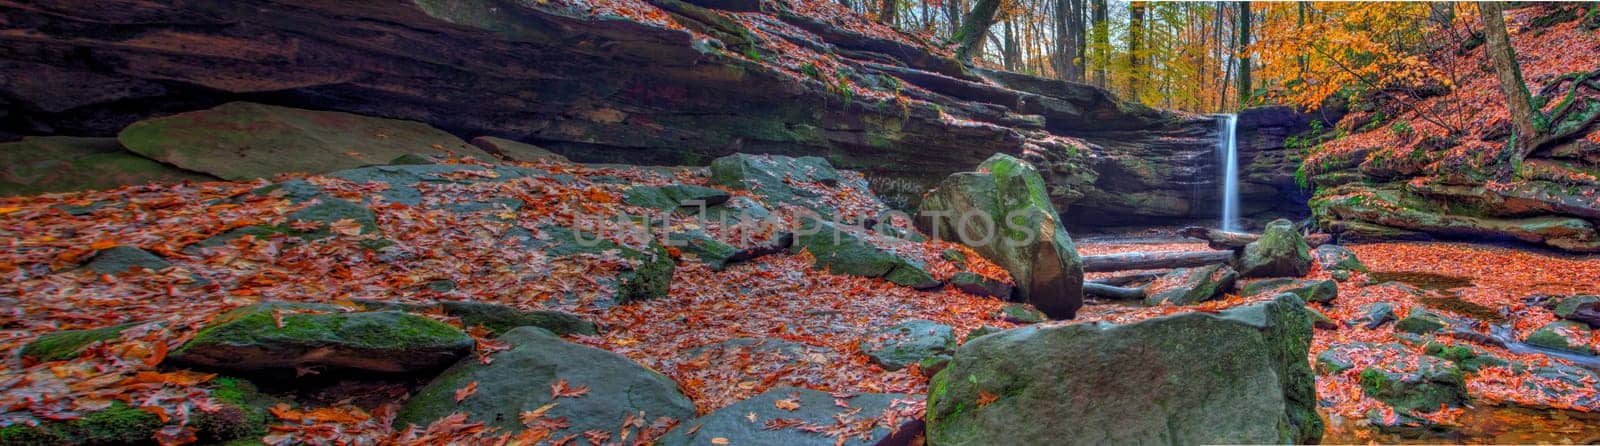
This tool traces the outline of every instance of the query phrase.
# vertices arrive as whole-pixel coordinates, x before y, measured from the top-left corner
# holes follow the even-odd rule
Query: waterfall
[[[1219,124],[1221,129],[1218,145],[1218,150],[1222,160],[1223,174],[1222,212],[1220,229],[1224,231],[1236,231],[1239,220],[1238,173],[1238,164],[1236,140],[1236,132],[1237,116],[1233,114],[1222,115]]]

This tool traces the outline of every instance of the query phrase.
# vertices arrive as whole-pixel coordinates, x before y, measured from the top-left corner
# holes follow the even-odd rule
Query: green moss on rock
[[[156,414],[131,407],[121,402],[113,402],[109,408],[84,414],[80,419],[65,421],[47,421],[38,426],[16,425],[0,428],[0,444],[13,445],[49,445],[72,444],[96,445],[131,444],[149,444],[156,433],[164,424]]]
[[[123,331],[138,324],[132,323],[94,329],[76,330],[63,330],[44,334],[23,347],[20,354],[24,358],[39,361],[57,361],[70,360],[78,357],[85,348],[95,343],[118,339]]]
[[[240,308],[225,314],[168,357],[172,361],[215,368],[246,371],[282,368],[327,367],[396,373],[438,369],[469,353],[474,344],[472,338],[454,327],[423,317],[393,311],[345,313],[341,307],[328,305],[269,303]]]

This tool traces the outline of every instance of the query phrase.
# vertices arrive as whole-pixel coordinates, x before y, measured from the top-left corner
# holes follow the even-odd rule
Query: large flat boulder
[[[185,170],[152,160],[126,150],[113,138],[96,138],[50,136],[46,137],[27,137],[18,142],[0,143],[0,190],[0,196],[27,195],[44,193],[107,189],[123,186],[151,183],[171,183],[185,181],[213,181],[215,177]]]
[[[710,166],[710,184],[737,190],[747,190],[761,196],[767,204],[775,206],[793,205],[814,212],[824,219],[855,223],[877,216],[888,207],[875,201],[853,208],[843,205],[830,192],[841,190],[852,190],[862,196],[873,196],[866,181],[861,175],[837,170],[827,160],[817,157],[793,157],[773,155],[755,155],[740,153],[714,159]]]
[[[470,353],[474,345],[473,339],[461,330],[431,319],[397,311],[348,312],[336,305],[285,303],[266,303],[240,308],[220,316],[167,358],[176,363],[228,370],[247,371],[330,368],[389,373],[436,372]]]
[[[618,354],[565,341],[544,329],[521,326],[498,338],[511,349],[493,354],[488,365],[472,357],[464,360],[444,372],[414,394],[393,421],[398,429],[413,424],[424,427],[441,418],[457,413],[467,413],[469,422],[478,422],[513,431],[527,429],[526,423],[538,424],[536,420],[526,419],[525,414],[533,412],[550,421],[565,419],[565,427],[551,430],[550,439],[597,430],[610,433],[610,438],[621,438],[624,419],[633,416],[651,423],[663,416],[685,421],[696,414],[693,403],[680,392],[673,381]],[[474,384],[476,390],[457,399],[457,391]]]
[[[1312,329],[1301,300],[1282,294],[1272,301],[1213,313],[1183,313],[1124,325],[1092,324],[1023,327],[971,339],[958,348],[950,365],[931,381],[927,407],[928,441],[940,445],[990,444],[999,439],[1011,444],[1114,444],[1317,443],[1324,429],[1317,412],[1313,375],[1307,361]]]
[[[939,287],[943,283],[933,277],[924,261],[903,254],[895,247],[913,243],[905,240],[881,235],[852,226],[806,217],[790,250],[794,252],[808,251],[815,259],[814,266],[819,269],[826,269],[834,273],[873,278],[882,278],[895,284],[920,289]]]
[[[1054,318],[1071,318],[1082,304],[1082,288],[1083,274],[1081,260],[1050,199],[1042,177],[1030,164],[1009,155],[996,154],[981,164],[977,171],[956,173],[948,177],[923,199],[916,222],[923,230],[941,238],[959,241],[1009,272],[1015,280],[1017,296]]]
[[[388,162],[404,155],[420,153],[450,153],[492,159],[488,154],[448,133],[423,123],[363,116],[348,113],[306,110],[244,102],[231,102],[214,108],[139,121],[122,130],[117,138],[128,150],[164,163],[230,180],[268,178],[281,173],[299,172],[317,174]]]

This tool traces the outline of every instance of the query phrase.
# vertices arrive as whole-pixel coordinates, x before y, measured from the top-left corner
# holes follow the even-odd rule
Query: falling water
[[[1238,179],[1238,165],[1236,141],[1236,130],[1237,116],[1233,114],[1221,115],[1220,126],[1221,133],[1218,143],[1218,150],[1223,162],[1223,195],[1221,225],[1222,231],[1236,231],[1239,217],[1239,202],[1237,185]]]

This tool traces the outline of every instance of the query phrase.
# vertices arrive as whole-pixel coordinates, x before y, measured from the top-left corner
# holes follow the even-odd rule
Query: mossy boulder
[[[216,177],[188,171],[152,160],[127,151],[113,138],[93,138],[54,136],[33,136],[16,142],[0,143],[0,190],[0,196],[32,195],[46,193],[109,189],[123,186],[153,183],[174,183],[184,181],[215,181]]]
[[[283,224],[248,226],[228,231],[194,244],[192,248],[199,248],[223,245],[232,240],[248,236],[258,239],[266,239],[278,236],[285,236],[307,241],[325,239],[337,235],[332,229],[332,224],[344,220],[349,220],[359,225],[360,229],[359,235],[382,233],[375,214],[371,209],[353,202],[324,195],[320,195],[311,199],[312,203],[287,215]],[[309,227],[298,226],[301,223],[317,223]]]
[[[1360,326],[1366,329],[1375,329],[1386,323],[1395,321],[1397,318],[1393,305],[1387,302],[1375,302],[1362,305],[1357,310],[1359,315],[1347,323],[1352,326]]]
[[[1154,281],[1146,290],[1147,296],[1144,302],[1148,305],[1156,305],[1167,303],[1174,305],[1188,305],[1218,298],[1228,291],[1233,289],[1238,275],[1232,268],[1222,264],[1215,264],[1190,268],[1177,268]]]
[[[989,297],[1006,300],[1012,296],[1014,289],[1012,285],[999,280],[993,279],[968,271],[961,271],[952,275],[949,280],[949,284],[961,291],[970,295]]]
[[[1082,304],[1082,262],[1069,235],[1062,225],[1042,178],[1032,165],[1009,155],[996,154],[981,164],[977,171],[955,173],[946,178],[924,198],[920,206],[916,224],[922,231],[939,238],[958,241],[1009,272],[1015,281],[1017,296],[1054,318],[1071,318]]]
[[[1595,351],[1588,343],[1591,330],[1586,324],[1570,321],[1556,321],[1539,328],[1527,336],[1524,341],[1528,344],[1550,349],[1573,352],[1588,355],[1594,355]]]
[[[623,200],[624,204],[652,209],[670,211],[683,207],[697,208],[701,206],[715,206],[727,202],[731,197],[728,192],[718,189],[700,186],[680,184],[663,186],[633,186],[625,191]]]
[[[672,234],[667,245],[677,247],[685,254],[692,254],[697,259],[715,271],[721,271],[736,260],[740,254],[740,249],[723,242],[699,230],[690,230]]]
[[[925,374],[936,372],[945,366],[956,347],[956,338],[951,326],[924,320],[912,320],[899,323],[870,335],[860,344],[860,348],[873,362],[890,371],[903,369],[913,364],[918,364]]]
[[[479,136],[471,140],[471,144],[484,151],[508,160],[532,162],[540,161],[561,162],[571,162],[568,158],[532,144],[525,143],[507,139],[490,136]]]
[[[0,444],[11,445],[118,445],[151,444],[155,435],[165,423],[155,413],[137,409],[117,400],[109,408],[85,413],[80,419],[61,421],[46,421],[37,426],[17,424],[0,428]]]
[[[1577,295],[1557,298],[1549,307],[1556,316],[1563,319],[1584,323],[1592,328],[1600,326],[1600,296],[1590,295]]]
[[[1003,306],[1000,310],[1000,316],[1009,321],[1016,323],[1031,324],[1044,322],[1048,320],[1047,315],[1025,304],[1010,304]]]
[[[460,330],[432,319],[397,311],[347,312],[340,306],[313,304],[265,303],[240,308],[221,315],[168,357],[169,361],[215,369],[246,371],[321,368],[344,369],[389,373],[412,373],[440,370],[470,353],[474,345],[472,338]]]
[[[1309,274],[1312,260],[1309,247],[1305,239],[1295,228],[1291,221],[1284,219],[1278,219],[1269,223],[1259,239],[1246,245],[1238,259],[1238,271],[1242,277],[1282,277],[1289,276],[1300,277]]]
[[[220,443],[238,439],[259,439],[268,433],[269,415],[268,408],[277,403],[277,399],[260,392],[252,383],[243,379],[223,376],[214,378],[204,385],[213,400],[219,404],[211,410],[198,410],[192,413],[191,423],[197,430],[197,437],[204,443]]]
[[[1286,294],[1272,301],[1213,313],[1184,313],[1121,325],[1105,323],[1022,327],[971,339],[958,348],[950,365],[931,380],[927,408],[927,437],[931,445],[993,444],[998,439],[1014,444],[1092,444],[1317,443],[1324,431],[1317,412],[1313,376],[1307,358],[1312,330],[1301,301]]]
[[[520,415],[555,402],[544,414],[549,419],[565,418],[568,426],[552,433],[552,439],[596,430],[610,433],[611,438],[621,438],[622,420],[629,416],[650,420],[666,417],[686,421],[696,415],[695,407],[671,379],[615,353],[565,341],[545,330],[533,327],[518,327],[498,339],[512,348],[492,355],[492,362],[485,364],[475,358],[469,358],[458,363],[415,392],[398,414],[394,422],[396,429],[412,425],[424,426],[453,413],[467,413],[469,422],[482,422],[501,429],[519,430],[524,428]],[[555,398],[550,390],[560,380],[571,388],[586,386],[589,390],[584,396]],[[457,402],[456,391],[475,382],[478,390]]]
[[[481,326],[498,335],[522,326],[531,326],[546,329],[558,335],[592,335],[599,334],[596,325],[575,315],[558,311],[542,310],[525,311],[511,306],[480,302],[462,301],[443,301],[431,305],[423,304],[412,304],[366,300],[358,300],[354,302],[366,309],[379,311],[392,310],[419,313],[436,311],[452,317],[458,318],[465,327]]]
[[[793,428],[777,429],[764,428],[769,420],[797,420],[811,425],[826,426],[835,424],[838,419],[875,419],[894,406],[896,401],[914,399],[912,395],[896,394],[864,393],[841,399],[846,406],[836,405],[836,398],[829,393],[810,389],[787,387],[775,387],[758,395],[682,424],[655,443],[666,446],[706,445],[710,444],[761,445],[870,446],[884,443],[900,426],[875,425],[867,434],[838,438]],[[779,401],[798,404],[796,408],[789,410],[779,407]]]
[[[1294,294],[1308,302],[1329,303],[1337,297],[1338,290],[1336,281],[1330,280],[1308,280],[1284,278],[1258,280],[1247,284],[1242,288],[1241,295],[1250,296],[1266,293],[1279,293],[1286,292]]]
[[[1405,318],[1398,320],[1395,324],[1395,329],[1404,332],[1422,335],[1434,333],[1444,329],[1448,326],[1448,321],[1442,316],[1419,306],[1412,308]]]
[[[623,245],[596,235],[561,226],[548,225],[540,227],[541,237],[528,237],[523,240],[525,247],[542,250],[546,255],[554,257],[577,255],[599,255],[614,251],[630,264],[614,276],[599,278],[602,283],[615,288],[615,303],[625,303],[659,298],[668,295],[671,280],[676,270],[676,265],[663,244],[652,239],[640,249]]]
[[[1442,407],[1461,407],[1469,401],[1463,371],[1454,364],[1444,359],[1416,354],[1409,349],[1394,350],[1392,360],[1369,366],[1358,373],[1358,381],[1364,393],[1393,407],[1397,412],[1406,413],[1418,412],[1429,413],[1437,411]]]
[[[921,289],[927,289],[939,287],[943,283],[934,278],[923,261],[903,255],[897,247],[913,243],[905,240],[882,236],[854,226],[840,224],[813,218],[805,218],[790,250],[796,253],[807,251],[815,257],[815,268],[821,269],[825,268],[834,273],[873,278],[882,278],[895,284]]]
[[[1452,344],[1446,344],[1435,341],[1428,341],[1423,344],[1423,350],[1425,354],[1450,361],[1466,372],[1475,372],[1485,367],[1509,366],[1510,362],[1495,356],[1491,352],[1463,342]]]
[[[1313,250],[1313,255],[1320,268],[1325,271],[1369,272],[1366,267],[1351,250],[1342,246],[1331,244],[1323,244]]]
[[[1319,374],[1328,375],[1338,374],[1354,368],[1356,364],[1356,360],[1353,354],[1357,352],[1402,355],[1412,354],[1406,346],[1396,343],[1387,343],[1352,342],[1330,344],[1327,349],[1317,355],[1314,361],[1315,369]]]
[[[490,159],[488,154],[443,131],[421,123],[336,112],[305,110],[244,102],[232,102],[213,108],[138,121],[122,130],[117,139],[132,152],[191,171],[200,172],[228,180],[246,180],[272,177],[280,173],[299,172],[317,174],[385,163],[400,156],[413,153],[452,153]]]
[[[792,205],[815,212],[820,218],[850,223],[857,223],[878,215],[888,207],[878,202],[871,203],[871,209],[862,209],[864,215],[844,215],[834,201],[822,195],[823,188],[847,189],[865,196],[873,196],[865,180],[859,175],[848,175],[835,169],[827,160],[819,157],[793,157],[774,155],[754,155],[741,153],[714,159],[710,165],[710,184],[737,190],[747,190],[761,196],[764,202],[773,206]]]
[[[70,360],[79,357],[85,348],[96,343],[111,341],[119,338],[124,330],[140,324],[136,323],[130,323],[93,329],[71,330],[62,330],[43,334],[33,341],[24,345],[20,352],[22,358],[32,361],[40,361],[44,362]]]

